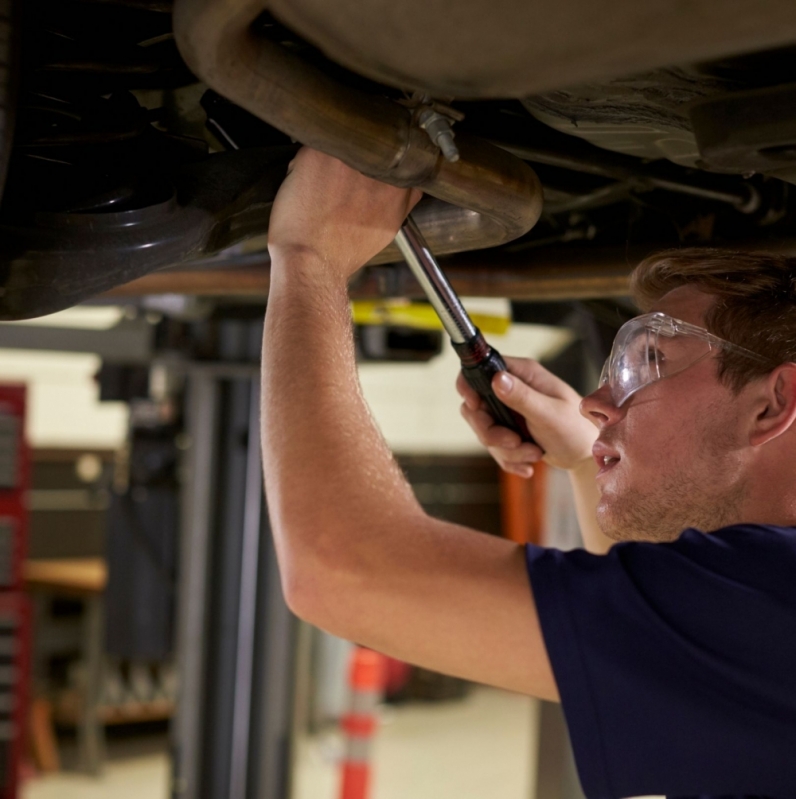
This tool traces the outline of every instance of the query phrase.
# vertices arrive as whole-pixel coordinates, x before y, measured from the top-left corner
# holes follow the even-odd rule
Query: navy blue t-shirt
[[[654,794],[673,796],[762,796],[786,799],[796,796],[796,529],[740,524],[708,534],[689,528],[674,543],[620,543],[603,556],[527,546],[527,567],[545,641],[559,689],[583,789],[589,799],[607,799]]]

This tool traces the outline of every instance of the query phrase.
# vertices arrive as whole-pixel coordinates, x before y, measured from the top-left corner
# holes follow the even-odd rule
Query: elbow
[[[309,574],[306,569],[298,568],[280,568],[280,573],[283,596],[288,609],[297,617],[318,627],[318,614],[319,598],[323,591],[319,586],[317,576]]]
[[[299,573],[282,574],[282,584],[285,601],[290,611],[301,620],[338,637],[354,641],[359,634],[357,615],[352,612],[360,602],[361,592],[352,589],[349,581],[337,580],[326,574],[310,573],[300,570]]]
[[[345,609],[350,603],[351,593],[359,593],[355,585],[362,580],[360,576],[345,563],[339,552],[335,554],[325,553],[321,542],[318,546],[301,550],[280,548],[278,560],[283,597],[290,611],[304,621],[341,637],[347,637],[349,625],[345,623]]]
[[[282,592],[286,605],[293,614],[306,621],[313,623],[314,610],[318,596],[323,591],[319,587],[322,571],[315,562],[314,554],[297,551],[294,547],[281,545],[277,535],[277,558]]]
[[[329,556],[324,554],[325,546],[323,528],[313,524],[315,520],[297,519],[274,502],[269,507],[272,536],[275,548],[283,597],[289,610],[300,619],[316,624],[317,608],[326,589]]]
[[[289,609],[298,617],[337,636],[353,640],[360,634],[363,621],[369,614],[369,607],[383,593],[385,576],[393,567],[394,538],[397,533],[418,524],[418,516],[414,514],[392,519],[385,525],[363,525],[347,517],[343,519],[331,518],[328,513],[322,520],[289,518],[274,514],[272,527],[277,547],[283,593]]]
[[[348,556],[339,552],[333,557],[324,557],[322,550],[286,559],[281,564],[281,582],[285,601],[291,612],[302,620],[337,637],[352,641],[367,642],[373,605],[378,599],[383,578],[379,578],[375,564],[367,557]]]

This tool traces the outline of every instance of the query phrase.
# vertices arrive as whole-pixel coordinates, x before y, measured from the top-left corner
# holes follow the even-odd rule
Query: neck
[[[794,464],[793,451],[789,437],[783,437],[782,445],[776,446],[775,451],[768,451],[758,457],[750,470],[750,478],[746,495],[742,507],[742,518],[739,522],[768,524],[780,526],[796,526],[796,464]],[[771,442],[765,449],[773,449]]]

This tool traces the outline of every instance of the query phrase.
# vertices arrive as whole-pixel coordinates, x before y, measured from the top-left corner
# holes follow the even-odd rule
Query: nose
[[[580,413],[601,430],[614,424],[620,420],[624,414],[623,409],[616,406],[611,395],[610,386],[606,384],[582,399],[580,406]]]

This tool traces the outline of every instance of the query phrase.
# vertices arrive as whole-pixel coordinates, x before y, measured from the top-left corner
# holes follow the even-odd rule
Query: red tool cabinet
[[[0,799],[11,799],[17,796],[19,774],[27,725],[30,676],[31,613],[29,602],[22,589],[22,568],[27,549],[28,527],[26,497],[30,482],[29,453],[25,438],[26,391],[24,386],[0,385]]]

